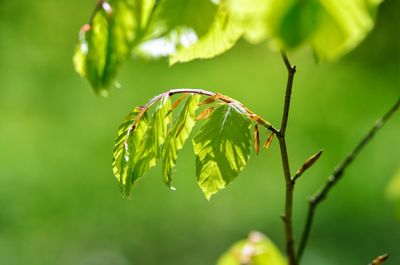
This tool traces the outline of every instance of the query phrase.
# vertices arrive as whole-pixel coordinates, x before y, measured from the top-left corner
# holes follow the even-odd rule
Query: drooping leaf
[[[94,89],[97,93],[106,94],[110,86],[113,85],[118,64],[125,60],[129,53],[130,49],[130,42],[133,41],[133,36],[136,25],[135,17],[132,17],[133,12],[130,5],[125,1],[114,1],[110,4],[107,2],[99,3],[93,16],[91,24],[87,27],[85,31],[81,31],[80,36],[80,41],[74,59],[75,68],[80,75],[88,79]]]
[[[231,104],[224,104],[216,109],[207,121],[202,127],[199,133],[193,138],[194,151],[196,155],[196,173],[198,182],[207,199],[233,181],[246,164],[250,154],[250,145],[251,134],[250,127],[251,121],[244,111]]]
[[[197,59],[211,58],[223,53],[233,47],[236,42],[241,36],[243,32],[242,28],[231,16],[224,5],[222,3],[215,15],[214,21],[210,26],[207,32],[196,42],[191,45],[185,46],[181,46],[176,52],[171,54],[170,59],[170,65],[174,64],[178,62],[185,62]]]
[[[121,126],[118,134],[114,151],[114,158],[113,167],[114,173],[119,181],[123,192],[127,196],[129,196],[131,187],[136,181],[142,177],[144,173],[152,167],[156,165],[157,160],[161,154],[162,146],[166,139],[168,123],[170,122],[170,116],[168,113],[171,106],[170,101],[168,97],[164,97],[159,102],[150,120],[146,112],[139,120],[140,115],[142,111],[137,109],[131,114]],[[134,123],[130,123],[133,119]]]
[[[259,265],[286,265],[287,263],[284,258],[280,251],[273,242],[269,240],[266,236],[258,232],[251,232],[248,239],[242,240],[236,243],[225,253],[221,256],[216,265],[240,265],[244,264]]]
[[[115,143],[113,155],[113,162],[112,166],[114,174],[119,182],[122,191],[127,191],[129,194],[129,189],[132,183],[132,162],[135,155],[134,151],[138,149],[143,138],[145,137],[150,125],[150,120],[147,113],[142,114],[142,108],[135,108],[126,118],[119,128]]]
[[[135,41],[142,34],[141,30],[147,22],[154,4],[154,0],[112,0],[108,1],[100,1],[97,6],[91,20],[91,23],[84,26],[80,33],[79,43],[74,56],[74,64],[77,72],[88,80],[96,93],[107,95],[110,88],[116,85],[116,79],[117,71],[120,66],[129,56]]]
[[[172,170],[176,163],[178,152],[181,149],[188,138],[195,123],[196,116],[195,111],[198,107],[200,95],[189,95],[180,113],[171,130],[169,131],[164,144],[161,157],[162,161],[162,169],[163,181],[171,188],[172,176],[171,178]]]

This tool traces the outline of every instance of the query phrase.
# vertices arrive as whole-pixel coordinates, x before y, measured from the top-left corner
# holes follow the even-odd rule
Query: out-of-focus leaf
[[[129,196],[131,187],[136,181],[142,177],[144,173],[152,167],[156,165],[157,159],[161,154],[161,149],[167,135],[167,127],[170,120],[169,110],[171,106],[170,101],[168,97],[164,97],[159,102],[150,120],[146,112],[141,117],[140,114],[142,113],[140,109],[136,109],[129,115],[124,123],[120,127],[116,141],[114,152],[113,171],[120,183],[121,188],[125,195]]]
[[[318,24],[318,12],[320,11],[319,0],[314,0],[300,1],[294,0],[296,1],[276,1],[277,3],[275,7],[267,15],[267,25],[271,33],[272,40],[281,49],[289,50],[298,47],[309,39],[310,35],[314,32],[315,28]]]
[[[193,140],[194,151],[196,155],[196,175],[200,186],[207,199],[233,181],[246,164],[250,153],[250,146],[251,134],[250,127],[251,121],[247,115],[235,106],[231,104],[224,104],[216,109]]]
[[[257,43],[261,41],[266,39],[270,35],[268,31],[265,17],[270,11],[274,7],[276,0],[226,0],[227,6],[229,11],[231,15],[241,26],[244,32],[244,36],[249,42],[253,43]]]
[[[316,55],[319,60],[332,60],[336,59],[355,48],[365,37],[374,25],[374,20],[373,13],[380,1],[362,0],[320,0],[321,10],[319,17],[319,23],[310,41]]]
[[[138,25],[138,20],[141,17],[136,17],[137,5],[131,1],[123,0],[116,0],[108,2],[99,2],[99,3],[93,15],[91,23],[84,26],[80,33],[80,40],[74,58],[74,64],[77,71],[81,76],[87,78],[90,83],[96,92],[106,96],[110,87],[116,84],[116,75],[119,67],[128,57],[132,48],[132,44],[136,36]]]
[[[214,16],[217,10],[217,5],[208,0],[159,0],[158,6],[153,15],[148,31],[151,36],[154,32],[160,32],[163,34],[168,32],[177,27],[182,27],[182,26],[193,29],[196,34],[200,36],[207,32],[210,25],[214,19]]]
[[[399,169],[389,184],[386,190],[386,194],[388,198],[392,200],[396,200],[400,202],[400,167]]]
[[[217,5],[208,0],[160,0],[155,10],[142,42],[134,51],[136,55],[147,58],[153,58],[166,57],[175,53],[181,47],[186,47],[194,44],[207,32],[214,19],[215,14],[217,10]]]
[[[309,0],[305,1],[293,0],[227,0],[230,13],[234,17],[241,22],[247,36],[254,36],[253,39],[260,40],[267,38],[271,41],[275,49],[291,50],[301,46],[307,45],[312,47],[318,59],[327,61],[336,59],[355,48],[373,27],[374,23],[374,15],[381,0]]]
[[[258,232],[251,232],[248,239],[242,240],[236,243],[225,253],[221,256],[216,265],[282,265],[286,265],[287,263],[278,248],[264,235]]]
[[[171,188],[172,177],[171,179],[172,170],[176,163],[178,152],[181,148],[182,149],[185,142],[188,138],[195,123],[195,118],[196,116],[195,111],[198,107],[200,95],[189,95],[180,113],[171,130],[169,131],[164,144],[161,157],[162,163],[163,181]]]
[[[223,53],[233,47],[236,42],[241,36],[243,33],[242,27],[232,18],[226,9],[225,5],[221,4],[216,14],[213,22],[205,35],[191,45],[186,46],[182,46],[174,53],[170,57],[170,64],[174,64],[178,62],[185,62],[197,59],[211,58]]]

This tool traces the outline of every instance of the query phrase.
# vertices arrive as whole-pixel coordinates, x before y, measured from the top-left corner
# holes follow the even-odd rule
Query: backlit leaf
[[[150,125],[150,120],[146,112],[140,119],[137,123],[138,116],[142,113],[142,108],[135,108],[126,118],[123,123],[119,127],[114,149],[113,158],[113,163],[112,165],[114,174],[118,180],[122,191],[129,193],[129,190],[132,183],[132,162],[135,155],[136,154],[131,151],[135,152],[139,147],[143,138],[144,138],[147,132]]]
[[[207,199],[233,181],[246,164],[250,153],[250,145],[251,134],[250,127],[251,121],[247,115],[239,108],[231,104],[225,104],[215,109],[215,110],[207,121],[202,127],[199,133],[193,138],[194,151],[196,155],[196,175],[200,186]]]
[[[80,40],[74,58],[74,64],[77,71],[81,76],[87,78],[90,83],[96,92],[103,95],[107,95],[109,88],[116,84],[115,78],[118,68],[129,56],[136,33],[137,26],[137,20],[135,13],[136,6],[131,1],[123,0],[115,0],[108,2],[99,2],[99,3],[93,15],[91,23],[84,27],[80,34]]]
[[[225,253],[221,256],[216,265],[241,265],[245,264],[252,265],[286,265],[287,263],[285,259],[279,250],[272,241],[271,241],[264,235],[258,232],[251,232],[248,239],[242,240],[236,243]]]
[[[380,1],[363,0],[320,0],[321,10],[319,17],[319,23],[310,41],[316,55],[319,60],[333,60],[341,56],[354,48],[364,39],[367,34],[374,26],[374,21],[373,10],[379,5]]]
[[[311,46],[319,60],[335,60],[356,47],[365,37],[374,25],[374,20],[377,7],[382,1],[378,0],[309,0],[305,1],[293,0],[227,0],[229,10],[233,17],[240,22],[244,29],[246,38],[250,40],[258,40],[269,39],[275,49],[291,50],[303,46]]]
[[[171,54],[170,59],[170,64],[174,64],[178,62],[186,62],[195,59],[200,59],[211,58],[223,53],[233,47],[236,42],[241,36],[243,33],[242,27],[234,21],[226,9],[225,5],[221,4],[216,14],[213,22],[206,33],[196,42],[191,45],[180,47],[176,53]]]
[[[164,144],[161,157],[162,161],[162,169],[163,181],[171,188],[172,177],[171,179],[172,170],[176,163],[178,152],[183,146],[185,142],[188,138],[195,123],[195,118],[196,116],[195,111],[198,107],[200,95],[189,95],[180,113],[171,130],[169,131]]]
[[[129,196],[131,187],[136,181],[142,177],[144,173],[152,167],[156,165],[157,159],[161,156],[161,151],[167,135],[168,123],[171,121],[168,112],[171,106],[170,101],[168,97],[164,97],[159,102],[150,120],[146,112],[135,124],[134,128],[130,122],[140,116],[140,109],[136,109],[133,113],[129,115],[125,122],[121,126],[118,134],[114,151],[114,160],[113,167],[114,173],[119,181],[123,192],[127,196]]]

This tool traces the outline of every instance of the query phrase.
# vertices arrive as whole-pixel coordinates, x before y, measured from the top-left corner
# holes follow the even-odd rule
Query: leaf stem
[[[316,209],[321,202],[325,200],[329,192],[342,177],[345,171],[345,170],[358,155],[363,148],[370,142],[375,135],[395,112],[399,109],[400,105],[400,97],[395,104],[382,116],[382,118],[378,119],[375,124],[365,136],[361,140],[358,144],[345,158],[336,168],[332,174],[329,177],[322,189],[312,197],[310,198],[309,202],[308,213],[306,219],[305,224],[298,251],[298,259],[300,260],[304,252],[305,248],[307,244]]]
[[[286,89],[284,104],[284,108],[282,118],[281,127],[277,135],[279,142],[283,168],[286,185],[285,208],[285,212],[282,216],[283,221],[285,229],[286,245],[286,251],[289,261],[289,265],[297,265],[297,261],[294,244],[294,239],[292,219],[293,199],[293,195],[295,184],[295,180],[291,176],[285,135],[288,121],[291,98],[294,76],[296,72],[296,67],[291,65],[286,54],[283,52],[281,52],[282,57],[288,72],[288,75]]]
[[[252,111],[246,107],[240,102],[227,96],[220,94],[201,89],[195,89],[185,88],[183,89],[172,89],[156,96],[152,98],[149,102],[142,107],[142,112],[143,114],[152,106],[161,99],[167,96],[172,96],[176,94],[189,93],[202,95],[211,97],[215,97],[215,99],[229,104],[232,104],[239,108],[244,110],[250,117],[255,119],[255,120],[259,125],[263,126],[270,131],[278,135],[279,131],[271,124],[260,116],[256,114]],[[136,124],[142,115],[138,115],[138,119],[132,125],[132,129]]]

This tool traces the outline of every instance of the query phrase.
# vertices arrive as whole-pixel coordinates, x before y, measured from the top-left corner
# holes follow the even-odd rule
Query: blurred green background
[[[113,142],[119,123],[133,107],[144,103],[154,95],[168,89],[186,87],[208,89],[235,97],[274,124],[279,125],[283,100],[286,71],[278,54],[270,52],[266,44],[253,46],[241,41],[233,50],[218,58],[169,67],[166,61],[151,62],[131,61],[125,65],[119,78],[122,86],[107,99],[96,97],[87,83],[74,72],[71,61],[80,26],[88,20],[95,1],[27,1],[0,0],[0,264],[11,265],[27,264],[36,265],[125,265],[130,264],[153,265],[209,265],[236,240],[246,237],[249,231],[256,229],[265,233],[283,250],[284,234],[280,217],[283,207],[283,178],[277,143],[273,141],[271,149],[258,156],[253,153],[248,165],[236,181],[208,202],[203,196],[195,181],[194,158],[190,144],[182,151],[174,174],[177,191],[172,193],[162,182],[159,167],[152,169],[136,188],[131,201],[122,198],[111,170]],[[299,182],[296,190],[294,219],[297,239],[302,227],[307,205],[306,200],[326,179],[335,166],[398,97],[400,84],[399,1],[387,0],[382,6],[375,29],[362,45],[338,63],[316,65],[309,50],[290,55],[291,61],[298,66],[288,131],[289,153],[293,172],[311,154],[323,148],[323,157]],[[333,191],[317,213],[309,247],[304,257],[304,264],[367,264],[377,255],[387,252],[393,255],[387,264],[400,264],[400,217],[396,203],[386,199],[384,190],[400,165],[400,116],[398,112],[348,170],[343,180]]]

